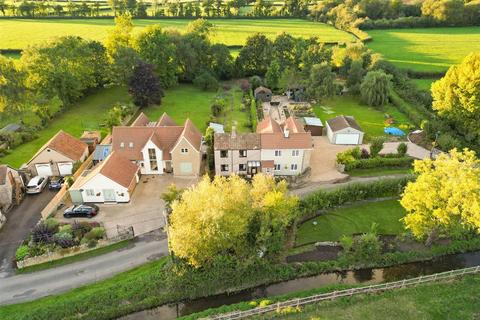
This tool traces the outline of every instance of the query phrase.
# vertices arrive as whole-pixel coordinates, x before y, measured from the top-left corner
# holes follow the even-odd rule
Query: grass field
[[[49,20],[27,19],[1,19],[0,24],[0,49],[22,49],[33,43],[40,43],[57,36],[76,35],[90,39],[103,40],[106,36],[107,32],[113,25],[113,19],[53,19]],[[247,37],[257,32],[261,32],[272,38],[284,31],[296,36],[307,37],[317,36],[322,41],[350,41],[354,40],[353,36],[324,24],[298,19],[267,19],[263,20],[257,19],[241,19],[237,20],[229,19],[217,19],[212,21],[216,28],[212,38],[214,42],[229,45],[243,45]],[[158,24],[164,27],[171,27],[182,29],[192,20],[182,19],[168,19],[162,20],[140,19],[134,21],[135,31],[152,24]]]
[[[419,89],[429,91],[430,93],[432,83],[438,80],[439,79],[413,79],[410,81],[412,81],[416,84]]]
[[[480,51],[480,27],[461,27],[457,28],[438,28],[404,29],[371,30],[367,31],[374,40],[368,44],[370,48],[379,53],[398,66],[403,68],[407,68],[419,71],[445,71],[450,65],[458,63],[467,55],[472,52]]]
[[[37,132],[39,137],[14,149],[10,154],[0,159],[0,163],[8,164],[14,167],[19,167],[30,159],[42,145],[43,145],[54,135],[61,129],[75,136],[79,136],[87,129],[98,129],[105,117],[108,110],[117,102],[125,102],[129,101],[129,97],[125,89],[120,87],[115,87],[101,90],[87,97],[76,104],[70,107],[57,116],[49,123],[47,127]]]
[[[367,139],[376,136],[384,136],[385,118],[385,114],[387,114],[395,119],[397,125],[400,124],[408,124],[409,122],[406,116],[392,106],[386,106],[383,111],[370,107],[359,102],[358,97],[350,96],[338,96],[324,101],[319,105],[314,106],[315,113],[324,121],[325,121],[338,115],[346,115],[353,116],[367,135]]]
[[[19,167],[33,156],[39,148],[49,140],[58,130],[63,130],[75,136],[79,136],[87,129],[98,129],[100,125],[106,116],[106,112],[117,102],[123,103],[131,101],[124,87],[116,87],[101,90],[83,99],[60,114],[49,123],[47,127],[38,132],[38,138],[17,147],[8,155],[0,159],[0,163],[5,163],[15,167]],[[157,119],[166,111],[180,126],[189,117],[203,133],[210,118],[211,104],[217,94],[217,91],[202,91],[191,85],[178,85],[177,87],[167,90],[160,106],[150,106],[143,110],[153,121]],[[228,129],[235,123],[239,132],[245,132],[250,131],[249,125],[248,112],[240,110],[241,92],[237,87],[226,92],[227,102],[234,101],[233,111],[230,104],[221,119]],[[0,124],[19,121],[19,117],[12,116],[1,120]]]
[[[347,320],[367,320],[382,319],[423,320],[446,319],[477,319],[480,314],[480,296],[478,292],[480,288],[480,276],[476,275],[444,282],[423,284],[415,287],[399,290],[395,290],[373,295],[362,295],[334,300],[306,306],[301,312],[284,315],[276,313],[263,316],[262,319],[288,319]]]
[[[298,246],[320,241],[337,241],[344,235],[351,235],[357,233],[368,232],[374,222],[378,224],[379,228],[378,232],[381,234],[400,234],[403,230],[403,224],[399,221],[406,213],[397,200],[387,200],[385,201],[364,203],[334,210],[328,213],[307,221],[298,227],[296,239],[296,245]],[[316,221],[316,225],[312,222]]]

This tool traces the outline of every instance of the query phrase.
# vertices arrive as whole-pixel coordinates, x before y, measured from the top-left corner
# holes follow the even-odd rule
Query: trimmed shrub
[[[340,241],[344,249],[341,253],[341,257],[346,260],[351,264],[360,265],[365,264],[369,264],[373,262],[379,261],[382,256],[382,243],[378,237],[378,236],[373,233],[366,233],[358,237],[348,237],[344,236]]]
[[[92,230],[85,234],[84,238],[88,239],[89,240],[94,239],[96,240],[101,239],[105,236],[106,232],[104,228],[100,227],[96,227],[92,229]]]
[[[398,145],[397,150],[398,155],[403,157],[404,156],[407,154],[408,148],[407,144],[402,142]]]
[[[21,261],[25,259],[28,256],[29,252],[29,248],[27,245],[23,245],[19,247],[18,247],[16,251],[15,257],[16,261]]]
[[[72,226],[72,231],[75,238],[80,239],[93,228],[92,227],[88,222],[83,222],[77,223],[79,222],[74,222]]]
[[[193,81],[193,84],[197,87],[203,90],[214,90],[218,89],[219,85],[218,81],[213,75],[208,72],[204,72],[196,77]]]
[[[336,156],[336,161],[337,163],[346,165],[350,163],[354,162],[362,157],[362,152],[359,147],[354,147],[356,148],[349,149],[339,153]]]
[[[64,225],[59,227],[58,232],[59,233],[68,234],[73,235],[73,229],[71,224],[66,224]]]
[[[48,218],[43,222],[48,229],[49,230],[54,233],[56,233],[57,232],[59,227],[59,223],[56,219],[52,218]]]
[[[72,247],[76,244],[74,240],[72,235],[67,233],[56,233],[53,238],[55,243],[56,244],[63,248],[67,248]]]
[[[367,159],[361,159],[345,164],[345,171],[350,171],[354,169],[361,169],[384,168],[407,168],[412,166],[414,159],[410,157],[399,157],[396,155],[393,157],[378,157]]]
[[[407,176],[407,177],[388,179],[384,179],[368,183],[356,183],[331,191],[320,190],[311,194],[300,200],[299,207],[301,213],[302,221],[316,215],[318,211],[331,209],[347,203],[369,199],[398,196],[402,193],[407,183],[414,180],[414,176]]]
[[[383,143],[384,145],[385,139],[382,137],[375,137],[374,139],[373,137],[370,147],[370,153],[371,157],[376,157],[380,152],[383,148]]]

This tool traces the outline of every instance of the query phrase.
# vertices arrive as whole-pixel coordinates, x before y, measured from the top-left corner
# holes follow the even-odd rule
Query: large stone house
[[[198,176],[200,172],[202,155],[201,151],[202,135],[193,123],[188,118],[185,122],[183,126],[176,124],[165,112],[158,121],[150,121],[146,115],[141,113],[131,126],[124,126],[114,127],[112,131],[112,151],[138,165],[142,174],[157,174],[172,173],[177,176]]]
[[[71,175],[73,172],[73,167],[76,162],[83,162],[88,156],[88,145],[64,131],[61,130],[45,144],[38,151],[27,164],[28,169],[33,176],[62,176]]]
[[[215,167],[216,175],[228,175],[234,173],[244,175],[251,177],[256,173],[261,172],[278,176],[292,176],[300,174],[306,170],[310,165],[310,159],[313,146],[311,135],[309,132],[305,132],[303,125],[292,117],[288,118],[284,123],[280,124],[267,116],[263,121],[258,124],[256,133],[238,134],[234,132],[231,133],[215,134],[214,139]]]
[[[0,211],[6,212],[14,205],[19,203],[23,197],[24,187],[24,182],[22,177],[18,171],[6,165],[0,165]]]

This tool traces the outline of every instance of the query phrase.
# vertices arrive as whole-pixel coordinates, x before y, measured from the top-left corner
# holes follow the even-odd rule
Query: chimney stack
[[[231,129],[231,136],[234,140],[236,137],[236,126],[233,125]]]
[[[284,137],[287,138],[289,137],[289,130],[290,129],[286,128],[284,130]]]

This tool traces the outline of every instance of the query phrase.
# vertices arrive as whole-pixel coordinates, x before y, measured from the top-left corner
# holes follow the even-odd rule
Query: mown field
[[[349,115],[354,117],[366,134],[367,139],[372,137],[385,135],[384,131],[386,115],[390,116],[394,118],[397,126],[400,124],[408,124],[409,121],[405,115],[400,112],[394,107],[390,105],[386,106],[383,110],[376,109],[363,104],[359,101],[359,97],[351,96],[337,96],[323,101],[318,105],[314,106],[314,110],[317,115],[323,121],[325,121],[339,115]]]
[[[113,19],[52,19],[48,20],[32,19],[25,20],[21,19],[5,19],[0,21],[0,49],[22,49],[33,43],[40,43],[57,36],[76,35],[90,39],[103,40],[114,23]],[[247,37],[257,32],[261,32],[272,38],[284,31],[298,37],[309,37],[316,36],[322,41],[349,41],[354,40],[353,36],[327,25],[300,19],[216,19],[211,21],[217,27],[213,35],[212,40],[217,43],[223,43],[227,45],[243,45]],[[144,19],[138,19],[134,21],[136,32],[148,25],[158,24],[164,27],[172,27],[182,30],[192,20],[184,19],[166,19],[162,20]]]
[[[352,320],[397,319],[407,320],[462,319],[478,319],[480,312],[480,296],[478,292],[480,288],[480,276],[475,275],[438,283],[425,284],[410,288],[390,291],[379,294],[354,296],[307,306],[301,312],[284,315],[276,313],[263,316],[262,319],[296,319],[341,320],[345,319]]]
[[[480,51],[480,27],[454,27],[450,28],[433,28],[409,29],[368,30],[369,35],[373,38],[372,42],[368,44],[370,48],[379,53],[399,67],[420,71],[438,72],[445,71],[451,65],[459,62],[468,54],[475,51]]]
[[[381,234],[399,234],[404,230],[402,222],[399,220],[405,215],[405,211],[398,200],[388,200],[377,202],[370,202],[333,210],[316,218],[307,221],[299,226],[296,237],[296,245],[298,246],[321,241],[338,241],[344,235],[348,236],[358,233],[364,233],[370,231],[372,224],[377,222],[378,226],[378,232]]]

